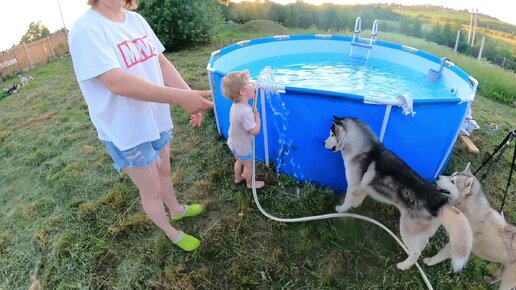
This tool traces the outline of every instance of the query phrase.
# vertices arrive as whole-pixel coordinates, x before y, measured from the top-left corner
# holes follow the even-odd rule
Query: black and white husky
[[[442,194],[438,190],[381,143],[366,124],[356,118],[343,118],[333,117],[333,124],[330,131],[330,135],[324,142],[325,147],[335,152],[341,151],[344,162],[348,186],[343,204],[336,207],[336,212],[345,212],[351,208],[359,206],[367,194],[379,201],[394,205],[398,208],[401,214],[400,219],[400,231],[401,237],[409,252],[407,259],[397,264],[398,269],[406,270],[416,263],[429,238],[433,236],[442,223],[448,234],[452,250],[452,266],[455,272],[460,271],[466,263],[472,248],[472,232],[467,219],[463,213],[455,207],[448,204],[448,198]]]

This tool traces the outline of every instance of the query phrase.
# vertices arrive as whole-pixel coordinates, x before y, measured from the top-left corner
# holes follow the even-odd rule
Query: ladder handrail
[[[372,29],[371,32],[371,39],[372,37],[375,41],[378,34],[378,21],[376,18],[373,23]]]
[[[373,23],[373,25],[371,31],[371,36],[369,42],[370,45],[373,45],[376,40],[376,38],[378,34],[378,21],[376,18]]]
[[[356,38],[358,37],[359,42],[360,41],[361,23],[361,18],[359,17],[357,17],[355,23],[355,29],[354,29],[352,42],[354,43]]]
[[[360,37],[361,29],[361,18],[357,17],[355,22],[355,26],[352,39],[350,51],[350,57],[353,53],[353,46],[357,46],[365,48],[369,49],[368,50],[367,55],[367,59],[369,59],[369,54],[372,47],[376,40],[378,33],[378,20],[376,19],[374,20],[373,25],[371,31],[371,35],[369,39],[363,38]],[[366,46],[364,43],[365,41],[367,44]]]
[[[356,18],[354,33],[360,33],[361,31],[361,18],[359,17]]]

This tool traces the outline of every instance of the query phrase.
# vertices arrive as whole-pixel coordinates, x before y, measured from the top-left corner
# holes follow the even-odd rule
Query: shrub
[[[195,44],[210,42],[218,26],[223,23],[222,12],[220,6],[219,1],[215,0],[140,0],[139,5],[138,12],[147,20],[160,40],[167,50],[177,50],[181,48]]]

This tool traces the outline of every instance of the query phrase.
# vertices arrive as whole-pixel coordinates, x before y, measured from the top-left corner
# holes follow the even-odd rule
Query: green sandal
[[[189,217],[196,216],[200,214],[204,211],[204,208],[202,204],[193,204],[191,205],[186,205],[182,206],[184,207],[183,213],[176,216],[171,216],[170,218],[175,221],[180,220],[184,217]]]
[[[180,240],[176,242],[172,242],[182,249],[189,252],[193,251],[199,248],[201,242],[200,240],[181,231],[180,230],[178,238]]]

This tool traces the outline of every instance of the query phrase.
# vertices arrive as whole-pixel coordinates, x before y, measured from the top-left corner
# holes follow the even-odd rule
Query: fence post
[[[52,44],[49,36],[47,36],[47,41],[48,39],[49,45],[54,59],[55,58],[56,58]]]
[[[24,48],[27,56],[29,60],[30,67],[32,68],[33,66],[33,64],[30,56],[28,52],[28,50],[26,46],[25,42],[23,42]]]
[[[473,31],[471,43],[471,46],[474,46],[476,31],[478,15],[478,9],[476,9],[476,13],[475,14]]]
[[[501,67],[504,68],[506,61],[506,57],[504,57]]]
[[[461,30],[459,29],[457,32],[456,40],[454,50],[456,53],[457,51],[460,38],[460,34]]]
[[[468,45],[470,43],[472,30],[473,18],[474,9],[472,9],[470,16],[470,21],[468,33],[467,41]]]
[[[480,60],[481,59],[484,46],[485,42],[485,36],[482,37],[481,45],[477,59],[478,60]]]

